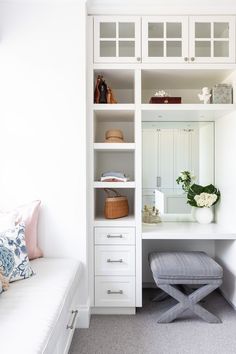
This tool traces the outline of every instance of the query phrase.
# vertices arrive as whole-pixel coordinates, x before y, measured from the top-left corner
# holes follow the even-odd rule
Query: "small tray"
[[[156,104],[181,104],[181,97],[151,97],[149,103]]]

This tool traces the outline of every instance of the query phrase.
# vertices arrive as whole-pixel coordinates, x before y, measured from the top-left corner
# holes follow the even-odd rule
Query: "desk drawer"
[[[135,246],[95,246],[95,275],[135,275]]]
[[[135,277],[123,277],[117,276],[113,277],[103,276],[96,276],[95,279],[95,306],[106,307],[106,306],[111,307],[135,307]]]
[[[94,236],[95,240],[95,244],[102,245],[102,244],[113,245],[117,245],[121,244],[128,245],[135,245],[135,228],[119,228],[113,227],[115,228],[101,227],[97,227],[99,228],[95,228]]]

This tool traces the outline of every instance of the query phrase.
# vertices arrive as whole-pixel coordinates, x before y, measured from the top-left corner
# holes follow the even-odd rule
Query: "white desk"
[[[142,239],[151,240],[159,239],[160,240],[168,239],[171,240],[202,240],[200,239],[209,240],[236,240],[236,230],[233,232],[225,229],[214,223],[209,224],[205,225],[194,222],[162,222],[155,225],[151,225],[143,224],[142,229]]]

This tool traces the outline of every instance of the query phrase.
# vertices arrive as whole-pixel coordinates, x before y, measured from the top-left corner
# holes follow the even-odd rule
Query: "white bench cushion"
[[[77,260],[67,259],[41,258],[31,262],[32,267],[36,275],[28,279],[17,281],[11,284],[9,290],[0,295],[0,331],[1,335],[0,348],[0,352],[6,354],[29,354],[42,353],[45,349],[65,303],[67,298],[71,298],[71,293],[72,285],[78,281],[80,270],[80,264]]]

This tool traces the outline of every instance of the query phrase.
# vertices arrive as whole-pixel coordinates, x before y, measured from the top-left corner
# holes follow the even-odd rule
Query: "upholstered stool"
[[[222,284],[223,272],[223,268],[204,252],[154,252],[149,255],[149,261],[153,276],[157,286],[165,292],[177,300],[178,304],[166,311],[158,320],[159,323],[168,323],[174,320],[187,309],[189,309],[204,320],[210,323],[220,323],[221,320],[197,303],[217,288]],[[185,285],[187,284],[191,285],[196,284],[201,286],[188,295],[181,291],[179,285]]]

